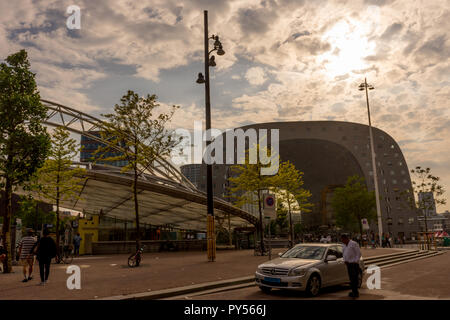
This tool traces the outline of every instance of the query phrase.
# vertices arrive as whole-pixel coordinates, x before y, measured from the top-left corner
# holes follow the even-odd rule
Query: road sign
[[[272,194],[265,194],[264,197],[264,207],[263,205],[264,211],[264,215],[265,217],[269,217],[271,219],[276,219],[276,213],[275,196]]]
[[[361,219],[362,227],[363,230],[368,230],[370,229],[367,219],[363,218],[365,219]]]

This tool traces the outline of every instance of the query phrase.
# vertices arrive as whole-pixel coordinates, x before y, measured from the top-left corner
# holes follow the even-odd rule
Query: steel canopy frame
[[[95,135],[91,132],[103,130],[105,122],[97,118],[72,108],[47,100],[41,99],[41,101],[48,109],[47,118],[44,122],[44,124],[55,127],[62,125],[70,131],[87,137],[98,142],[107,145],[111,143]],[[152,167],[146,168],[146,171],[156,176],[159,176],[168,180],[179,183],[179,185],[193,191],[197,189],[183,174],[168,161],[162,157],[158,157]],[[111,146],[119,152],[123,150],[118,146]],[[60,120],[60,124],[55,120]]]
[[[138,185],[140,192],[149,192],[162,195],[182,201],[171,206],[167,206],[164,211],[168,214],[172,211],[190,204],[194,205],[199,211],[192,209],[195,218],[188,218],[180,216],[183,220],[178,220],[179,223],[193,221],[206,217],[206,194],[198,189],[176,168],[167,160],[159,157],[151,168],[147,168],[140,177]],[[106,145],[110,143],[92,133],[102,129],[105,122],[90,115],[69,107],[47,100],[40,100],[48,109],[47,119],[43,123],[52,127],[63,126],[70,132],[86,136],[93,140]],[[117,167],[102,164],[75,162],[74,164],[86,167],[87,171],[86,176],[87,180],[83,187],[82,194],[89,180],[126,187],[131,185],[132,178],[130,174],[124,173]],[[219,198],[215,198],[214,205],[215,209],[223,213],[232,215],[254,225],[258,224],[258,219],[249,213]],[[130,199],[125,196],[107,209],[106,216],[113,216],[107,211],[114,211],[115,207],[124,206]],[[77,202],[65,201],[68,208],[79,210],[82,206]],[[113,146],[118,152],[122,151],[119,146]],[[156,212],[148,212],[152,217]],[[204,205],[205,209],[200,210]]]

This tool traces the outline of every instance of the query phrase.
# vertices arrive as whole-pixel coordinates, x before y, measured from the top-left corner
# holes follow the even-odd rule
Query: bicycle
[[[55,258],[56,263],[61,263],[68,264],[72,263],[74,257],[72,247],[70,246],[65,246],[62,250],[61,252],[58,252]]]
[[[142,257],[145,246],[144,245],[134,253],[128,257],[128,266],[132,268],[134,267],[138,267],[142,259]]]

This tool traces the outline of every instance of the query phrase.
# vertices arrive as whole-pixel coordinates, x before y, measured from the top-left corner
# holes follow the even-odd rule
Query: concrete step
[[[368,263],[365,260],[365,265],[366,269],[369,265],[376,265],[380,267],[389,266],[421,259],[442,254],[441,252],[431,251],[424,251],[417,253],[413,254],[400,256],[396,257],[392,257],[388,259],[384,258],[384,259],[377,260],[375,259]]]
[[[411,251],[398,253],[386,255],[376,256],[363,259],[366,264],[369,263],[369,264],[377,262],[385,261],[389,261],[389,260],[398,258],[405,257],[415,256],[420,254],[420,251],[418,250],[413,250],[415,251]]]
[[[414,254],[419,252],[419,250],[408,250],[406,251],[402,251],[394,253],[387,254],[375,256],[364,258],[364,261],[369,261],[378,260],[386,258],[389,258],[402,256]]]

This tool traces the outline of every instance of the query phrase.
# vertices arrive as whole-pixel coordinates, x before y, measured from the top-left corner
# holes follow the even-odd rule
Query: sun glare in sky
[[[367,29],[361,24],[349,21],[341,20],[334,25],[328,32],[324,33],[322,40],[331,43],[331,49],[322,55],[318,57],[319,63],[321,63],[327,75],[334,77],[343,75],[354,70],[361,70],[369,67],[369,63],[363,59],[375,53],[375,44],[367,39]]]

